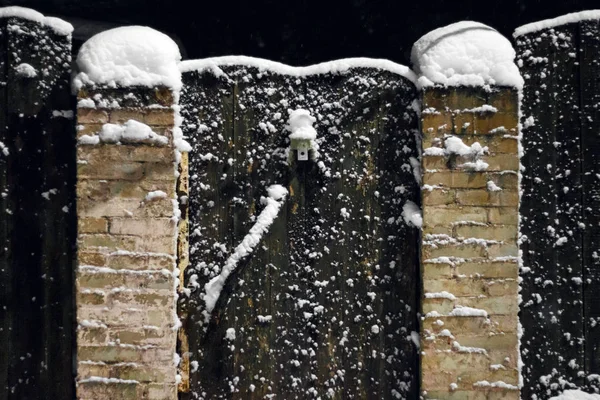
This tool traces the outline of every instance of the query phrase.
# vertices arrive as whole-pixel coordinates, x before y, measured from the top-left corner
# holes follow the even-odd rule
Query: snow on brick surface
[[[413,46],[411,54],[411,59],[415,71],[418,76],[418,87],[432,86],[438,84],[446,86],[479,86],[496,85],[522,88],[523,80],[514,62],[515,52],[509,40],[492,28],[480,23],[469,21],[463,21],[434,30],[420,38]]]
[[[578,390],[566,390],[561,394],[557,396],[551,398],[548,400],[600,400],[600,395],[596,394],[591,394]]]
[[[588,11],[583,11],[564,15],[551,19],[544,20],[524,25],[516,29],[513,34],[515,38],[523,35],[539,31],[545,29],[559,26],[571,23],[575,23],[587,20],[596,20],[600,19],[600,10],[586,10]]]
[[[102,32],[94,36],[82,45],[77,57],[77,65],[78,73],[73,81],[74,90],[78,90],[84,85],[105,85],[109,87],[126,86],[166,86],[178,92],[181,87],[181,75],[177,65],[181,59],[180,51],[176,43],[166,35],[151,28],[138,26],[116,28]]]
[[[12,6],[8,7],[0,7],[0,18],[7,18],[14,17],[21,18],[36,22],[51,29],[56,33],[63,36],[69,36],[73,31],[73,26],[69,23],[58,18],[52,17],[47,17],[35,10],[17,6]]]
[[[124,125],[107,123],[103,125],[98,135],[84,135],[79,138],[78,143],[82,145],[96,145],[100,143],[149,143],[163,146],[168,144],[168,137],[155,133],[150,126],[134,120],[128,120]]]
[[[332,61],[304,67],[296,67],[262,59],[244,56],[226,56],[197,60],[190,60],[184,61],[179,64],[179,68],[182,73],[194,71],[199,71],[210,70],[218,76],[224,73],[219,68],[225,66],[242,65],[272,72],[284,75],[296,76],[300,77],[305,76],[333,73],[344,73],[353,68],[374,68],[388,71],[402,76],[410,80],[411,82],[416,83],[416,77],[413,71],[407,67],[388,60],[381,59],[359,58],[351,58]]]

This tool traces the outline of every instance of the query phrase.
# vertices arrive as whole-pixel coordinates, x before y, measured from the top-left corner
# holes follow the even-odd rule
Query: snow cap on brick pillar
[[[425,398],[446,398],[455,396],[474,399],[487,398],[489,391],[494,391],[494,398],[519,399],[520,367],[518,323],[518,269],[519,265],[518,234],[519,174],[519,96],[523,81],[514,62],[515,52],[509,41],[493,29],[475,22],[460,22],[433,31],[416,42],[412,51],[412,60],[422,94],[421,128],[423,151],[421,159],[422,169],[423,238],[421,252],[422,289],[421,362],[421,387]]]
[[[78,238],[77,301],[78,339],[77,350],[77,385],[78,399],[164,399],[177,397],[177,365],[176,344],[179,321],[176,312],[178,277],[178,240],[181,236],[181,211],[178,199],[185,184],[186,152],[190,148],[181,135],[178,102],[182,79],[177,65],[181,57],[177,45],[166,35],[145,27],[124,27],[103,32],[93,37],[83,45],[77,58],[77,74],[72,82],[78,97],[77,123],[78,136],[77,155]]]

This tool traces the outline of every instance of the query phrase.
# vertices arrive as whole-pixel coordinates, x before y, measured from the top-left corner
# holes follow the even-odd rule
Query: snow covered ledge
[[[180,324],[176,311],[179,271],[187,260],[185,208],[178,201],[187,194],[187,153],[189,146],[182,137],[178,104],[181,76],[177,65],[181,57],[177,45],[164,34],[145,27],[124,27],[103,32],[93,37],[83,45],[77,58],[77,73],[72,85],[78,96],[77,122],[78,138],[77,154],[78,162],[77,184],[78,220],[77,316],[78,328],[77,359],[77,397],[83,399],[177,399],[179,357],[176,353],[177,331]]]
[[[421,159],[422,173],[423,240],[421,250],[423,288],[421,338],[421,386],[424,398],[486,398],[519,399],[520,393],[518,315],[518,275],[519,133],[519,95],[523,81],[514,62],[515,52],[508,40],[491,28],[475,22],[460,22],[433,31],[416,42],[412,51],[412,60],[422,94],[421,128],[423,151]]]

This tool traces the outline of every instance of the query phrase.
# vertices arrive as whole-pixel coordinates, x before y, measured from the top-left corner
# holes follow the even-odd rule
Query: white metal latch
[[[306,161],[310,158],[308,154],[312,152],[311,157],[313,160],[316,156],[316,150],[317,146],[315,141],[317,137],[317,132],[312,126],[316,119],[306,109],[296,109],[290,113],[288,121],[287,129],[291,132],[289,136],[291,142],[290,147],[292,157],[293,152],[296,152],[297,160],[302,161]]]

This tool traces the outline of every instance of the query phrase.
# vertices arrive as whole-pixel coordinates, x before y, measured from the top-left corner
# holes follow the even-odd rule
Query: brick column
[[[176,341],[178,320],[175,313],[176,292],[177,223],[180,215],[176,194],[178,160],[173,145],[174,112],[173,95],[168,89],[131,88],[95,90],[83,88],[78,94],[78,149],[77,199],[78,227],[78,267],[76,275],[77,307],[77,395],[79,399],[176,399]]]
[[[422,192],[423,223],[422,268],[423,290],[422,309],[421,388],[426,398],[451,399],[518,399],[518,280],[518,172],[519,166],[518,143],[518,92],[513,89],[496,87],[486,91],[482,88],[452,88],[433,87],[423,90],[422,134],[424,154],[422,158],[423,187]],[[483,147],[480,152],[477,146],[476,141]]]

